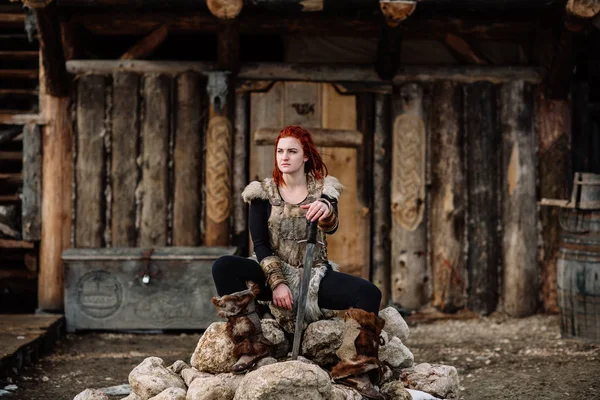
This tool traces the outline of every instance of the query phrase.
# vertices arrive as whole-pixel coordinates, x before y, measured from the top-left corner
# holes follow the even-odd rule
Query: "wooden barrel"
[[[561,236],[560,253],[557,265],[557,283],[562,335],[568,337],[577,337],[600,342],[600,210],[563,209],[560,214]]]

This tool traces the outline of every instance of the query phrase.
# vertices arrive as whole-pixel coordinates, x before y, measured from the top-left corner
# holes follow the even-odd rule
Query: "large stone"
[[[156,396],[153,397],[148,400],[186,400],[186,390],[179,388],[168,388],[163,391]]]
[[[399,338],[394,336],[384,345],[380,347],[378,352],[380,361],[389,365],[394,368],[401,368],[412,367],[414,360],[414,356],[410,350],[403,344]]]
[[[337,384],[333,385],[333,395],[332,400],[362,400],[363,396],[355,390],[349,387]]]
[[[189,368],[190,368],[185,362],[181,360],[176,360],[171,366],[167,367],[168,369],[177,374],[180,374],[182,370]]]
[[[340,360],[335,352],[340,346],[342,342],[341,338],[344,327],[344,321],[338,318],[328,320],[321,320],[309,324],[304,334],[303,340],[301,348],[301,353],[306,357],[311,359],[319,365],[323,366],[335,363]]]
[[[147,400],[152,397],[157,395],[166,389],[171,388],[180,388],[185,390],[186,386],[181,377],[164,366],[164,361],[157,357],[149,357],[132,370],[129,376],[129,384],[139,400]]]
[[[411,400],[412,398],[411,394],[406,390],[402,382],[398,381],[394,381],[385,384],[381,387],[381,391],[388,399],[401,400]]]
[[[379,316],[386,321],[384,329],[390,336],[394,336],[398,337],[401,341],[405,341],[409,336],[409,329],[407,324],[400,314],[395,308],[391,307],[387,307],[379,312]]]
[[[214,375],[204,372],[200,372],[194,368],[187,368],[181,371],[181,376],[183,379],[186,385],[189,387],[194,380],[198,378],[202,378],[211,377]]]
[[[242,375],[234,375],[229,373],[206,377],[197,378],[193,381],[187,392],[186,400],[232,400],[243,377]]]
[[[138,398],[133,391],[132,393],[130,393],[127,397],[120,399],[123,400],[138,400]]]
[[[109,398],[105,393],[100,390],[94,389],[87,389],[75,396],[73,400],[109,400]]]
[[[270,400],[275,399],[298,400],[329,400],[333,398],[333,388],[328,373],[316,365],[309,364],[299,361],[287,361],[265,366],[256,371],[248,373],[241,382],[236,392],[234,400]]]
[[[459,380],[457,370],[452,366],[437,364],[422,363],[417,365],[412,368],[402,371],[400,378],[407,388],[420,390],[431,394],[438,397],[450,399],[457,399],[459,395]]]
[[[274,358],[281,358],[286,356],[291,349],[291,344],[286,336],[284,332],[279,325],[276,320],[272,319],[261,319],[261,325],[263,332],[264,337],[273,345],[270,350]]]
[[[190,361],[191,366],[200,371],[216,374],[229,372],[236,361],[237,361],[233,354],[234,344],[226,332],[226,322],[215,322],[209,326],[199,341],[193,354]]]

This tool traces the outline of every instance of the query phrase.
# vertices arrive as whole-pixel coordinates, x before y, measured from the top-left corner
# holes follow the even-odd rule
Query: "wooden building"
[[[48,311],[63,311],[63,250],[70,248],[237,246],[241,255],[249,252],[247,210],[239,194],[250,181],[270,175],[273,163],[272,141],[283,126],[297,123],[310,129],[332,174],[346,186],[340,205],[341,227],[330,239],[330,257],[346,271],[372,280],[381,288],[386,302],[411,311],[431,306],[447,313],[467,309],[486,314],[499,310],[513,316],[525,316],[541,310],[556,312],[556,262],[558,251],[557,210],[539,208],[541,197],[568,198],[574,171],[600,172],[599,115],[599,0],[424,0],[414,1],[360,0],[196,0],[22,0],[36,18],[40,60],[39,110],[0,113],[0,122],[9,127],[22,127],[23,167],[19,189],[20,237],[0,240],[1,247],[24,246],[35,261],[26,267],[38,279],[37,308]],[[19,266],[0,267],[0,281],[17,274]],[[15,69],[0,72],[0,79],[12,80],[22,73]],[[13,178],[0,171],[3,181]]]

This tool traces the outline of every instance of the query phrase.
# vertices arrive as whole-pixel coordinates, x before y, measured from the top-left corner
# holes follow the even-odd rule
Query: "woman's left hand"
[[[315,202],[301,206],[301,208],[308,210],[306,214],[306,218],[310,221],[323,220],[328,216],[329,212],[329,208],[327,204],[323,202],[319,201],[315,201]]]

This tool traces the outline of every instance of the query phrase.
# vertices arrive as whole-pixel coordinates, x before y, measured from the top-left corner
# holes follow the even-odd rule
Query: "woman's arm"
[[[319,220],[318,224],[321,229],[325,233],[329,235],[334,234],[337,230],[339,225],[338,210],[338,204],[336,199],[325,195],[323,195],[321,199],[318,199],[328,205],[329,209],[329,214],[322,219]]]

